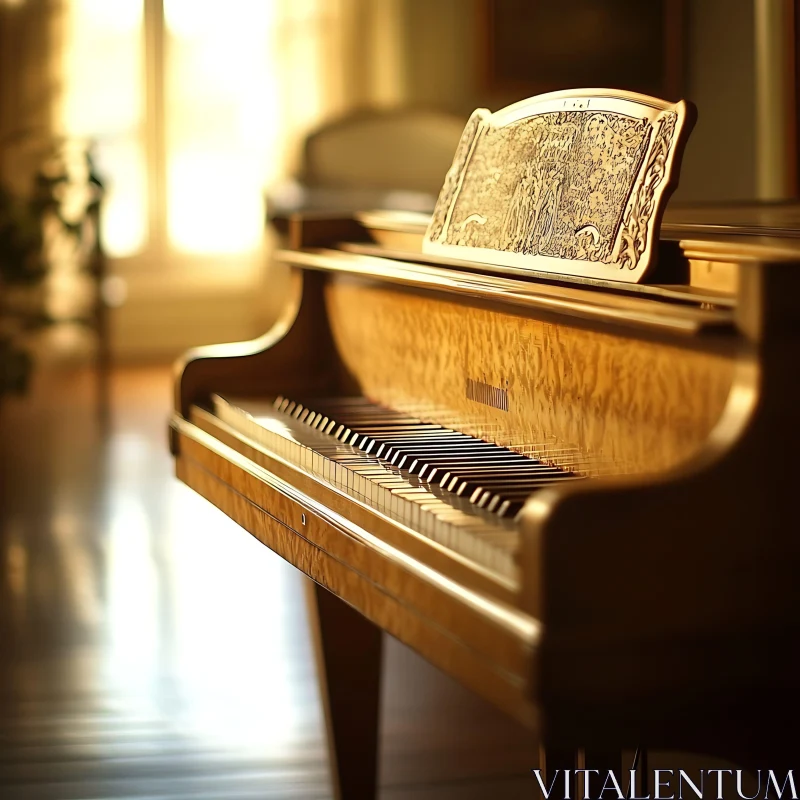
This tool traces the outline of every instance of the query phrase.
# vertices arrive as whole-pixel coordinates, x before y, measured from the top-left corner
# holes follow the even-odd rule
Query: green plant
[[[46,270],[42,254],[42,238],[41,215],[36,203],[13,197],[9,191],[0,186],[0,283],[7,285],[30,284],[43,279]]]

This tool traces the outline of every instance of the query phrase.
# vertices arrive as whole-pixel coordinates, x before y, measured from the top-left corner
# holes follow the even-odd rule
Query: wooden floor
[[[0,412],[2,485],[0,524],[0,796],[5,800],[217,798],[330,798],[321,713],[304,609],[301,575],[173,478],[165,437],[171,378],[167,368],[125,369],[113,375],[111,428],[103,435],[94,415],[92,374],[77,364],[45,359],[26,398],[5,400]],[[389,642],[385,669],[381,767],[382,799],[423,800],[532,797],[537,744],[530,734],[458,686],[397,642]]]

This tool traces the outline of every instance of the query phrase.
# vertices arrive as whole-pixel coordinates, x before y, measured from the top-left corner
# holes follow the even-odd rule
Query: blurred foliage
[[[85,234],[85,223],[90,214],[99,206],[103,192],[103,185],[94,170],[93,161],[89,152],[82,148],[77,150],[64,147],[62,151],[57,153],[47,162],[35,177],[32,207],[40,219],[50,210],[58,219],[63,231],[81,242]]]
[[[93,170],[91,159],[85,147],[74,143],[62,143],[54,149],[35,177],[30,198],[18,198],[0,184],[0,394],[24,391],[33,362],[20,341],[23,334],[54,321],[48,315],[43,300],[44,292],[36,290],[47,276],[49,266],[47,248],[44,235],[45,219],[50,216],[56,218],[61,237],[72,241],[72,251],[77,254],[92,244],[86,238],[97,234],[87,223],[90,214],[97,210],[102,194],[102,185]]]
[[[37,282],[45,276],[46,270],[43,255],[43,243],[40,204],[36,202],[13,197],[9,191],[0,186],[0,282],[7,285],[28,284]]]
[[[0,185],[0,396],[9,392],[20,393],[27,388],[31,367],[31,356],[17,342],[18,315],[10,308],[12,292],[20,286],[31,287],[44,279],[46,271],[43,255],[43,239],[40,213],[35,202],[14,197],[8,190]]]
[[[32,365],[32,360],[28,352],[14,344],[13,340],[9,337],[0,336],[0,396],[6,393],[22,393],[27,389]]]

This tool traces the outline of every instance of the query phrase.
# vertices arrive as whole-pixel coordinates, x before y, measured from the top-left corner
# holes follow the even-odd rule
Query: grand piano
[[[796,419],[800,245],[797,208],[775,205],[664,212],[694,118],[693,107],[606,89],[547,94],[492,114],[479,110],[469,121],[432,217],[379,213],[294,216],[279,260],[291,266],[291,294],[280,320],[259,340],[192,350],[178,365],[170,437],[178,477],[307,575],[337,797],[375,797],[381,634],[388,633],[541,735],[543,769],[622,765],[621,753],[659,748],[723,756],[748,767],[791,765],[797,740],[800,545],[796,517],[798,427]]]

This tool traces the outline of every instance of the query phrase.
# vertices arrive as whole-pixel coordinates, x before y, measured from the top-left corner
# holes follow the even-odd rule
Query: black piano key
[[[446,440],[451,442],[459,438],[459,434],[442,430],[429,430],[388,432],[382,435],[367,433],[357,430],[354,439],[363,448],[371,447],[372,449],[381,448],[385,450],[388,446],[418,443],[422,444],[433,443]]]
[[[454,468],[448,471],[444,471],[434,480],[443,486],[449,489],[462,483],[477,485],[488,484],[494,484],[499,482],[508,483],[512,481],[528,481],[554,474],[561,474],[562,470],[543,468],[530,468],[515,466],[506,468],[502,466],[494,469],[482,469]]]
[[[473,446],[475,440],[458,434],[423,437],[411,437],[407,439],[393,439],[378,443],[369,451],[380,457],[390,460],[398,453],[403,454],[408,454],[412,452],[452,452],[453,448]]]
[[[527,501],[527,498],[523,500],[506,500],[494,511],[500,518],[515,518],[521,510]]]
[[[442,476],[442,480],[446,480],[448,475],[479,478],[484,477],[495,477],[501,479],[516,475],[527,475],[546,474],[551,472],[564,473],[563,469],[531,461],[527,464],[518,462],[502,462],[470,465],[458,464],[453,464],[449,472],[445,472]]]
[[[524,504],[531,495],[547,486],[557,485],[558,482],[553,482],[534,487],[527,491],[508,493],[486,494],[486,500],[478,506],[494,513],[498,513],[501,516],[513,516]],[[574,476],[569,480],[581,480],[580,476]]]
[[[318,409],[331,416],[334,416],[344,422],[367,425],[376,425],[420,421],[416,418],[402,413],[395,413],[389,414],[377,413],[372,410],[354,413],[348,410],[344,410],[329,406],[322,406]]]
[[[416,433],[437,432],[443,433],[451,431],[438,425],[408,422],[395,424],[356,426],[358,433],[365,436],[386,437],[394,434],[399,435],[404,435]]]
[[[422,479],[433,482],[437,474],[441,475],[442,463],[447,463],[451,467],[451,462],[432,462],[430,459],[416,459],[410,464],[408,468],[416,473]]]
[[[521,464],[530,463],[532,464],[539,463],[513,452],[499,447],[490,443],[483,443],[471,437],[467,437],[469,441],[474,444],[481,443],[481,458],[486,460],[503,461],[501,462],[512,464],[516,463]],[[466,466],[477,463],[477,459],[472,455],[467,455],[463,456],[457,456],[450,459],[453,463]],[[427,454],[431,464],[441,461],[445,458],[434,452]]]
[[[551,467],[544,464],[537,464],[535,462],[529,465],[525,464],[501,465],[488,465],[472,467],[455,466],[449,471],[451,475],[477,480],[483,479],[503,481],[515,478],[535,477],[541,475],[554,474],[558,475],[565,474],[564,470],[557,467]],[[447,472],[441,477],[444,481]]]
[[[379,406],[360,397],[295,399],[280,397],[273,403],[276,410],[290,415],[313,431],[331,438],[331,447],[315,442],[313,449],[371,483],[417,505],[426,512],[466,527],[477,525],[469,507],[489,508],[500,516],[514,516],[531,493],[541,486],[578,476],[493,443],[486,442],[434,423],[425,422],[408,414]]]
[[[528,477],[513,477],[506,480],[476,480],[460,479],[454,487],[448,486],[449,490],[459,495],[471,496],[477,491],[487,492],[505,496],[515,492],[532,491],[544,485],[576,479],[573,474],[561,471]]]
[[[422,460],[417,460],[414,467],[408,470],[418,475],[422,479],[431,484],[445,486],[454,479],[464,479],[473,473],[462,465],[455,465],[445,459],[434,466],[427,464]],[[514,474],[514,470],[518,470],[519,468],[505,464],[501,461],[492,461],[486,460],[480,465],[480,469],[476,474],[483,476],[494,476],[506,474]],[[444,481],[444,476],[448,476],[448,481]],[[527,474],[524,470],[521,474]]]
[[[496,446],[469,438],[442,443],[396,445],[387,449],[381,456],[397,464],[397,459],[401,457],[410,464],[416,458],[423,458],[427,456],[439,456],[465,454],[469,453],[476,455],[490,451]]]
[[[486,470],[494,470],[511,469],[521,463],[512,457],[506,456],[493,449],[482,448],[477,450],[469,450],[463,453],[456,452],[428,453],[422,453],[415,457],[409,465],[409,469],[418,473],[424,470],[429,478],[439,481],[444,473],[472,467],[479,467]]]
[[[555,470],[539,474],[510,476],[505,479],[501,478],[476,480],[472,479],[462,479],[467,483],[474,483],[476,488],[480,487],[486,490],[500,492],[522,491],[528,486],[536,486],[547,483],[571,481],[579,478],[573,473],[564,471]]]
[[[408,467],[413,471],[430,482],[439,485],[444,485],[446,476],[448,481],[454,474],[466,474],[464,466],[453,462],[444,460],[433,464],[426,460],[419,460]],[[505,469],[510,468],[512,466],[496,459],[494,460],[485,459],[480,461],[480,465],[484,468],[493,468],[499,471]]]
[[[401,429],[387,429],[382,432],[365,431],[358,429],[358,434],[366,440],[373,441],[377,443],[400,443],[417,441],[424,442],[431,440],[435,441],[440,438],[451,439],[463,437],[463,434],[438,427],[425,427],[421,426],[413,427],[408,426]]]

